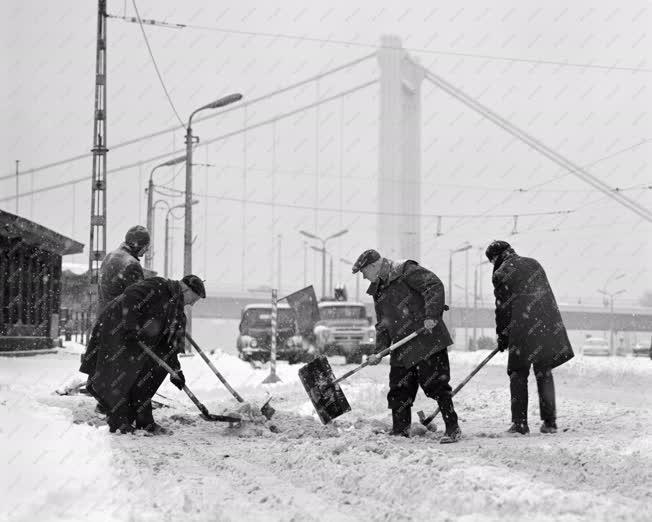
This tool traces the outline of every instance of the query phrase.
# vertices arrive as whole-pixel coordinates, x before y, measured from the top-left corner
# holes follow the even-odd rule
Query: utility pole
[[[329,269],[330,273],[329,282],[329,292],[330,296],[334,296],[333,277],[333,256],[331,255],[329,263]]]
[[[329,236],[325,238],[322,238],[306,231],[300,230],[299,233],[305,236],[316,240],[321,242],[322,247],[320,248],[313,246],[311,248],[316,251],[321,252],[322,256],[322,298],[326,296],[326,252],[327,254],[326,246],[327,242],[332,239],[339,237],[347,233],[349,229],[344,229],[337,233]]]
[[[614,300],[615,296],[619,295],[627,291],[623,289],[615,292],[609,292],[604,290],[598,289],[598,292],[608,297],[610,304],[610,344],[609,342],[610,350],[610,354],[613,355],[615,354],[614,339],[615,321],[614,310]]]
[[[304,268],[303,287],[305,288],[307,284],[307,270],[308,258],[307,241],[303,241],[304,249]]]
[[[16,189],[15,208],[15,213],[18,214],[19,210],[19,164],[20,160],[15,160],[16,167],[15,172],[16,176],[15,180],[16,184]]]
[[[107,106],[106,77],[107,25],[106,0],[98,0],[96,52],[95,90],[92,162],[91,206],[90,225],[89,256],[89,307],[92,311],[94,297],[97,293],[97,286],[99,282],[99,269],[106,252],[106,236],[107,214],[106,210],[107,166]]]
[[[282,264],[281,266],[282,258],[282,235],[278,233],[277,240],[278,245],[277,250],[277,289],[279,293],[281,292],[282,272]]]
[[[146,191],[147,195],[147,228],[150,234],[151,240],[150,247],[145,254],[145,260],[144,265],[146,269],[151,270],[153,269],[154,256],[155,252],[155,231],[154,206],[153,199],[155,186],[153,180],[154,173],[161,167],[172,166],[182,163],[186,160],[186,156],[181,156],[157,165],[151,170]]]

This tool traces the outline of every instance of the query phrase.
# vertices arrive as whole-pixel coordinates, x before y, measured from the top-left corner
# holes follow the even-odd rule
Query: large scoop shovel
[[[184,385],[182,389],[200,411],[204,419],[208,421],[228,422],[233,423],[238,423],[242,421],[241,417],[234,416],[210,414],[208,410],[187,387]],[[150,347],[143,343],[139,342],[140,347],[160,366],[168,372],[172,376],[176,377],[177,372],[173,369],[162,359],[156,354],[153,351]]]
[[[305,388],[322,423],[327,424],[337,417],[351,410],[349,403],[340,387],[339,383],[369,365],[367,361],[336,379],[326,356],[320,356],[302,367],[299,371],[299,377]],[[390,346],[378,354],[381,358],[408,342],[424,331],[423,327]]]
[[[186,332],[186,337],[205,362],[222,383],[238,402],[243,403],[245,402],[244,398],[234,389],[217,369],[203,351],[189,334]],[[270,396],[261,408],[261,412],[269,421],[276,411],[270,404],[271,398]]]

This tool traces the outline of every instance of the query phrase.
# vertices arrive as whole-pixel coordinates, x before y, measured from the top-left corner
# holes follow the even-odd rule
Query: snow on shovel
[[[217,369],[203,351],[189,334],[186,332],[186,337],[191,344],[214,373],[238,402],[245,403],[244,398],[233,388],[230,385],[220,372]],[[261,414],[269,420],[275,414],[275,410],[269,403],[271,400],[271,395],[261,408]]]
[[[326,357],[321,356],[299,369],[299,377],[323,424],[327,424],[335,418],[351,410],[349,403],[340,387],[339,383],[369,365],[367,361],[336,379]],[[425,328],[421,328],[377,354],[382,358],[423,332]]]
[[[201,417],[208,421],[228,422],[237,423],[241,422],[242,418],[237,416],[221,415],[211,414],[208,410],[189,389],[185,384],[182,389],[188,396],[202,414]],[[160,366],[164,369],[172,376],[176,378],[178,373],[173,369],[162,359],[152,351],[152,349],[142,342],[139,342],[140,347]]]
[[[497,354],[500,348],[497,347],[451,392],[451,397],[455,396],[470,380],[483,367],[488,363],[490,359]],[[418,411],[417,414],[420,420],[421,424],[427,427],[432,421],[438,415],[440,411],[439,406],[432,414],[426,417],[423,411]]]

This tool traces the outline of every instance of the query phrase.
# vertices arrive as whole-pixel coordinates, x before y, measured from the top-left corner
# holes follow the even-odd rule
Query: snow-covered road
[[[229,354],[218,353],[211,357],[239,392],[260,404],[269,390],[278,413],[268,423],[248,423],[239,428],[203,421],[192,408],[192,404],[167,382],[160,390],[167,406],[154,411],[159,422],[174,432],[168,436],[112,435],[93,412],[93,401],[84,396],[58,396],[52,392],[64,382],[77,377],[78,357],[69,353],[0,361],[0,460],[4,469],[0,485],[0,515],[8,520],[117,520],[121,521],[292,520],[650,520],[652,500],[652,363],[649,359],[613,358],[577,358],[556,372],[560,433],[551,436],[538,433],[538,406],[532,377],[529,437],[504,435],[509,422],[509,398],[504,356],[500,354],[457,396],[456,403],[465,437],[458,445],[438,445],[441,430],[431,434],[415,424],[412,439],[395,439],[379,433],[390,424],[385,398],[388,366],[371,367],[351,378],[343,388],[354,410],[326,427],[318,422],[296,374],[298,366],[279,365],[280,384],[260,385],[268,370],[256,370]],[[236,403],[197,356],[181,359],[190,387],[213,412],[237,409]],[[458,383],[487,353],[451,353],[453,381]],[[433,403],[420,394],[415,409],[432,409]],[[346,370],[335,364],[336,375]]]

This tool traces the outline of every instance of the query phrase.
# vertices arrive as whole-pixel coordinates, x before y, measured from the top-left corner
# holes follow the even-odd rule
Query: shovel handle
[[[454,389],[451,393],[451,397],[455,396],[471,379],[474,376],[488,363],[490,359],[494,357],[499,350],[498,346]],[[440,408],[438,407],[432,414],[427,417],[422,418],[423,412],[418,412],[421,422],[425,426],[431,423],[434,418],[439,414]]]
[[[234,389],[230,385],[220,372],[217,369],[203,351],[189,334],[186,331],[185,335],[188,340],[206,363],[213,372],[235,398],[238,402],[243,403],[245,402],[243,397]]]
[[[168,372],[172,376],[177,377],[178,372],[171,367],[161,358],[148,346],[139,340],[140,347],[157,363],[157,364]],[[205,415],[210,415],[207,408],[202,404],[185,384],[182,389],[188,396],[198,409]]]
[[[420,328],[420,329],[412,333],[381,351],[377,355],[382,358],[401,346],[414,338],[425,330],[425,328]],[[338,383],[356,373],[365,367],[369,365],[369,361],[365,361],[365,362],[336,379],[333,383],[334,384]]]

